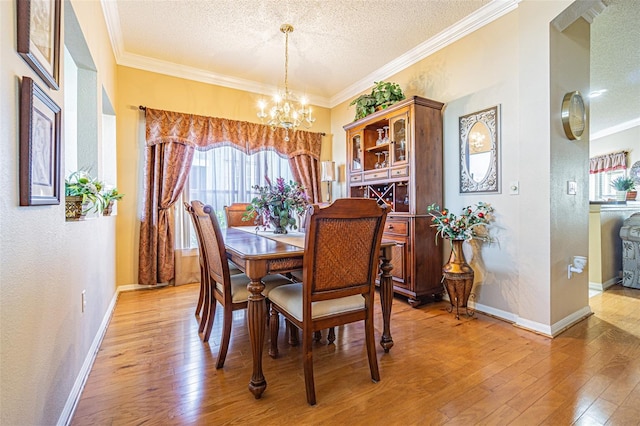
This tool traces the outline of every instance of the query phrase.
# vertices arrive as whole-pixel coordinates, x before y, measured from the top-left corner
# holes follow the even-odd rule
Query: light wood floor
[[[395,345],[387,355],[378,347],[381,382],[371,383],[360,324],[338,328],[336,345],[326,346],[326,336],[313,349],[318,404],[313,408],[306,404],[300,348],[286,345],[282,325],[280,336],[281,357],[273,361],[265,352],[264,370],[268,385],[261,400],[255,400],[247,388],[251,372],[251,359],[245,311],[236,311],[231,344],[224,369],[215,370],[221,320],[219,308],[210,344],[203,344],[197,333],[197,319],[193,314],[199,286],[195,285],[122,293],[73,419],[72,425],[137,424],[169,425],[196,424],[319,424],[336,425],[479,424],[554,425],[585,424],[640,425],[640,291],[617,286],[591,299],[593,315],[552,340],[481,314],[459,320],[445,310],[446,302],[431,303],[414,310],[398,297],[393,304],[392,331]],[[382,321],[378,311],[376,334],[378,340]]]

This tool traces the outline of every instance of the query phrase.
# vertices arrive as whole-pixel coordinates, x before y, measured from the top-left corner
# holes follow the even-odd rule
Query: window
[[[611,182],[618,177],[625,176],[625,169],[621,170],[616,170],[592,174],[590,174],[590,200],[595,201],[615,200],[616,196],[616,190],[611,186]]]
[[[187,186],[183,194],[183,201],[199,200],[213,207],[216,212],[221,226],[226,227],[224,211],[224,206],[237,202],[250,202],[254,195],[253,185],[266,185],[265,174],[274,184],[276,178],[282,177],[286,180],[294,180],[287,158],[283,158],[273,151],[261,151],[254,154],[248,155],[233,147],[221,147],[204,151],[195,152]],[[177,233],[176,244],[185,249],[197,246],[197,239],[188,216],[184,214],[184,209],[181,205],[176,207]]]

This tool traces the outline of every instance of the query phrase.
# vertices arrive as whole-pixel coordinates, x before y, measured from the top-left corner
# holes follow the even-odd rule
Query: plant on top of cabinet
[[[372,95],[373,95],[376,101],[376,107],[380,107],[383,109],[401,100],[405,100],[405,96],[400,86],[396,83],[386,82],[381,81],[379,82],[374,82],[375,85],[372,91]]]
[[[381,81],[379,82],[374,82],[374,86],[370,94],[362,94],[351,102],[349,106],[356,105],[356,113],[354,121],[363,118],[379,109],[384,109],[397,102],[406,98],[400,86],[396,83],[386,82]]]

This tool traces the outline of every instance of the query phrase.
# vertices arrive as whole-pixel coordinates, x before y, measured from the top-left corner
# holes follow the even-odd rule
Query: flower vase
[[[280,218],[278,217],[271,217],[270,219],[270,223],[274,234],[286,234],[288,233],[287,228],[280,225]]]
[[[474,279],[474,270],[467,264],[463,249],[463,244],[464,240],[460,239],[451,240],[452,246],[451,254],[448,263],[444,265],[443,270],[445,288],[449,297],[450,302],[450,306],[447,310],[451,313],[455,307],[456,313],[456,319],[459,319],[459,314],[460,308],[465,308],[467,316],[472,316],[475,312],[468,309],[468,301],[470,297]]]

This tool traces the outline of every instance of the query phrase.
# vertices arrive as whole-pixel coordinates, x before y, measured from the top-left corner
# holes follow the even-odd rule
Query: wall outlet
[[[81,309],[82,313],[84,313],[86,308],[86,290],[83,290],[81,294],[81,304],[82,302]]]
[[[567,194],[570,195],[576,195],[577,193],[577,182],[575,181],[567,181]]]

